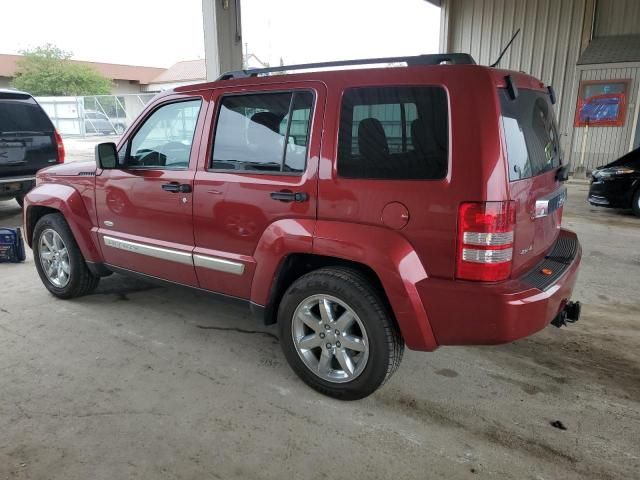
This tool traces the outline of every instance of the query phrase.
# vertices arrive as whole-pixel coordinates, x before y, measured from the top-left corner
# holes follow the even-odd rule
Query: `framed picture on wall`
[[[611,126],[615,127],[624,125],[628,101],[628,92],[631,79],[615,79],[616,80],[581,81],[579,86],[574,126],[578,127],[587,126]]]

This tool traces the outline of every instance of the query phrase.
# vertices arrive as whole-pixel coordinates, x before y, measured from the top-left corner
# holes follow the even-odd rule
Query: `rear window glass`
[[[45,112],[36,103],[6,100],[0,101],[0,133],[5,132],[52,132],[53,128],[52,124]]]
[[[502,111],[502,119],[505,135],[509,168],[509,177],[511,181],[523,179],[535,176],[560,166],[562,157],[553,109],[547,94],[530,90],[520,89],[518,97],[512,101],[505,89],[499,91]]]
[[[338,148],[338,173],[341,177],[379,179],[440,179],[446,177],[448,160],[448,111],[446,93],[441,87],[370,87],[345,90],[342,103]]]

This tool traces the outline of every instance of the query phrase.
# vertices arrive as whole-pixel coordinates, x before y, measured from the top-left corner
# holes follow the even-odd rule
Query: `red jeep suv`
[[[371,394],[397,370],[405,347],[429,352],[443,345],[498,344],[529,336],[552,322],[558,326],[579,317],[579,304],[570,302],[582,251],[575,234],[560,227],[565,194],[565,174],[552,105],[555,100],[553,90],[527,74],[479,66],[465,53],[294,66],[225,74],[215,82],[179,88],[156,96],[117,144],[105,143],[96,146],[96,162],[68,163],[39,171],[36,187],[25,198],[24,223],[41,281],[56,297],[69,298],[89,293],[103,276],[116,272],[179,284],[243,301],[267,324],[278,323],[283,352],[294,371],[312,388],[340,399],[356,399]],[[408,66],[274,74],[279,71],[403,61]]]

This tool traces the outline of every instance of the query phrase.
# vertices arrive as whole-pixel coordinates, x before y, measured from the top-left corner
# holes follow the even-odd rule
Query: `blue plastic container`
[[[25,260],[25,253],[24,244],[21,231],[23,229],[19,228],[0,228],[0,263],[17,263]]]

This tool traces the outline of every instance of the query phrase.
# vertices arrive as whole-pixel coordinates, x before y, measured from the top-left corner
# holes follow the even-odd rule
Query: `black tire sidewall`
[[[640,217],[640,187],[639,187],[633,196],[632,201],[632,205],[631,205],[633,213],[637,216]]]
[[[63,298],[69,298],[76,296],[76,292],[81,288],[82,277],[84,272],[81,270],[87,268],[79,248],[68,225],[61,214],[49,214],[42,217],[36,224],[33,235],[33,245],[34,261],[39,275],[43,283],[48,290],[56,296]],[[63,287],[58,287],[52,284],[47,277],[41,264],[40,255],[40,239],[43,232],[50,228],[60,235],[67,249],[68,253],[70,268],[70,278],[68,283]]]
[[[354,400],[362,398],[372,393],[385,381],[391,360],[391,353],[389,349],[389,339],[384,325],[390,321],[383,303],[378,300],[370,303],[371,298],[363,295],[352,283],[343,279],[313,272],[302,277],[293,284],[285,294],[280,305],[278,316],[278,325],[281,345],[286,359],[296,374],[307,384],[322,393],[345,400]],[[293,342],[292,331],[291,332],[293,316],[300,303],[310,296],[320,294],[330,295],[339,299],[351,307],[359,317],[366,331],[369,344],[369,357],[364,370],[355,380],[343,383],[333,383],[319,377],[309,369],[300,357]]]

